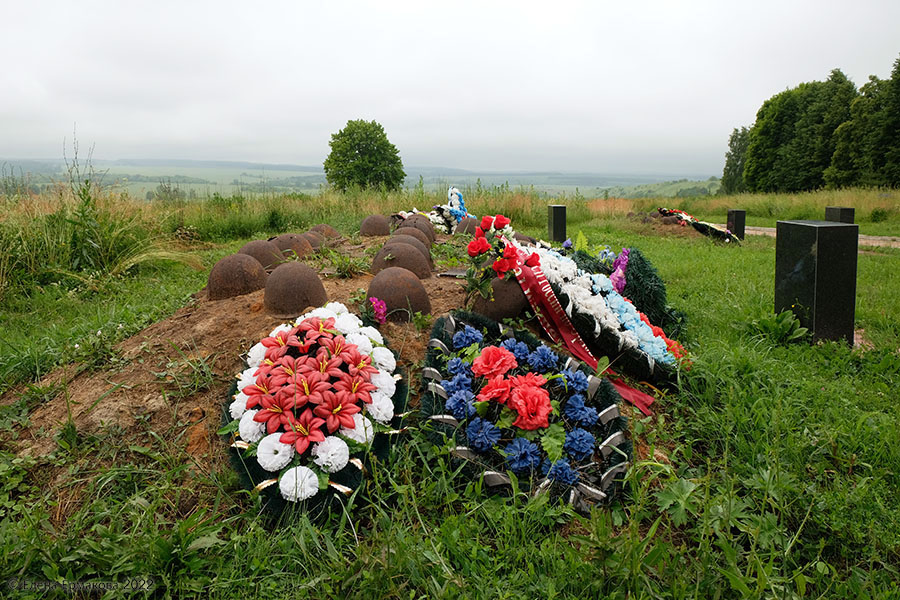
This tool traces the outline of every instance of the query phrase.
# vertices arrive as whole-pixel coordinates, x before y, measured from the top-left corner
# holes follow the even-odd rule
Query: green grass
[[[859,256],[856,321],[875,348],[864,353],[839,344],[779,345],[751,325],[773,312],[774,239],[751,236],[738,248],[705,239],[640,235],[626,219],[592,220],[585,208],[572,206],[570,234],[582,230],[591,243],[639,247],[667,282],[670,303],[687,313],[688,325],[682,340],[693,356],[693,367],[682,375],[681,392],[660,399],[655,417],[631,421],[632,430],[670,458],[638,460],[630,474],[632,494],[623,503],[582,516],[539,499],[490,497],[452,465],[446,448],[434,448],[414,426],[385,463],[375,466],[365,492],[352,499],[352,510],[318,523],[299,516],[270,530],[259,517],[256,499],[240,489],[232,471],[195,472],[173,432],[146,430],[123,439],[122,431],[108,430],[41,458],[18,458],[0,450],[0,574],[38,580],[117,580],[150,575],[159,583],[156,597],[382,597],[825,598],[898,598],[900,575],[900,413],[896,392],[900,377],[900,252],[884,251]],[[0,367],[22,381],[70,358],[74,341],[102,338],[86,357],[104,357],[110,343],[172,312],[205,283],[205,275],[178,264],[153,262],[89,289],[64,282],[14,290],[1,315]],[[345,197],[342,216],[338,197],[305,212],[288,202],[282,209],[305,224],[332,220],[349,234],[377,197],[361,195]],[[473,212],[515,214],[513,225],[532,235],[545,233],[545,209],[512,192],[503,198],[473,198]],[[10,430],[50,390],[33,389],[0,416],[0,429]],[[227,245],[198,253],[206,266],[247,239],[226,228]],[[187,390],[205,385],[202,365],[177,365]],[[65,519],[54,519],[63,496],[78,496],[77,508]],[[216,224],[214,217],[187,210],[184,222]],[[272,209],[255,203],[247,212],[259,216]],[[414,198],[390,195],[391,208]]]

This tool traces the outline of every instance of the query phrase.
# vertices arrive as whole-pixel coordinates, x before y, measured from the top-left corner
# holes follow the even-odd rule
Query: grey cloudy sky
[[[840,68],[859,86],[872,74],[887,78],[900,50],[900,1],[714,1],[502,2],[348,1],[344,2],[40,1],[3,0],[0,15],[0,158],[61,158],[64,139],[71,142],[74,125],[82,148],[93,144],[95,158],[177,158],[320,164],[327,154],[330,136],[352,118],[380,121],[407,165],[452,167],[479,170],[551,170],[720,175],[729,134],[734,127],[751,123],[760,104],[771,95],[804,81],[824,80],[832,68]]]

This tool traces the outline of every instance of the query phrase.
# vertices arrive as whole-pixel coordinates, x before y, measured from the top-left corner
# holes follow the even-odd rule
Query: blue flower
[[[463,374],[471,378],[471,364],[457,357],[453,357],[448,363],[447,368],[451,375],[456,375]]]
[[[455,333],[452,339],[453,343],[455,349],[459,349],[464,348],[474,343],[481,343],[483,336],[479,331],[468,325],[465,325],[464,329]]]
[[[526,344],[513,338],[508,338],[500,344],[502,347],[513,353],[517,361],[523,361],[529,356],[530,350]]]
[[[519,473],[537,468],[541,462],[540,450],[536,444],[522,437],[517,437],[511,443],[507,445],[503,451],[506,457],[506,460],[513,472]]]
[[[445,409],[457,419],[461,421],[474,414],[476,411],[474,404],[474,394],[470,391],[464,390],[453,393],[448,399],[445,404]]]
[[[441,385],[448,394],[452,394],[458,391],[471,391],[472,380],[470,376],[464,373],[459,373],[450,380],[442,380]]]
[[[565,442],[563,448],[574,460],[579,461],[583,460],[591,456],[594,450],[595,439],[593,435],[584,429],[577,428],[566,434]]]
[[[542,469],[546,476],[550,479],[566,485],[572,485],[578,481],[579,476],[577,472],[572,469],[569,463],[566,459],[560,459],[551,465],[547,459],[543,462]]]
[[[583,426],[589,427],[594,425],[598,419],[598,413],[595,408],[585,405],[585,400],[583,395],[579,394],[574,394],[568,399],[563,410],[565,417],[570,420],[574,421]]]
[[[584,373],[576,369],[568,369],[561,372],[564,377],[566,383],[565,384],[569,392],[585,392],[588,388],[588,378]]]
[[[562,244],[564,248],[571,248],[573,244],[571,238],[567,238],[563,244]]]
[[[558,356],[550,350],[547,346],[543,344],[528,355],[527,360],[530,366],[536,370],[542,373],[546,372],[555,368],[558,362]]]
[[[468,439],[469,446],[479,452],[486,452],[492,448],[499,440],[501,435],[500,429],[495,426],[490,422],[479,417],[475,417],[470,423],[466,429],[466,435]]]

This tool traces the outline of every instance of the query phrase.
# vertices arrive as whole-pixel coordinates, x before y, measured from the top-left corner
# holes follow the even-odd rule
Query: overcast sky
[[[832,68],[841,68],[859,87],[871,73],[886,79],[900,53],[900,0],[808,1],[657,1],[573,2],[562,0],[533,2],[403,1],[178,2],[4,0],[0,14],[0,158],[61,158],[64,140],[71,144],[74,126],[82,150],[93,144],[95,158],[166,158],[239,160],[320,165],[327,154],[329,137],[351,119],[378,120],[408,166],[438,166],[486,170],[554,170],[617,173],[720,174],[731,128],[751,124],[762,101],[803,81],[825,80]]]

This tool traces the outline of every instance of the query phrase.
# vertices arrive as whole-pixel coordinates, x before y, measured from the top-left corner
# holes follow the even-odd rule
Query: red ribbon
[[[539,266],[529,267],[521,260],[521,265],[514,273],[518,282],[543,328],[555,343],[562,343],[576,357],[595,369],[599,361],[593,355],[571,322],[548,281]],[[650,416],[652,412],[649,407],[654,401],[653,397],[629,386],[620,380],[609,379],[613,385],[624,399],[637,407],[644,414]],[[509,242],[501,236],[501,240],[508,246]]]

